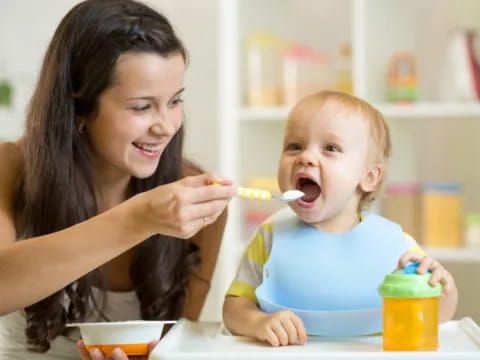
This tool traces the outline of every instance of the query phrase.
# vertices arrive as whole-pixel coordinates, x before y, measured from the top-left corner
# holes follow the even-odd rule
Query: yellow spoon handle
[[[237,187],[237,192],[236,196],[243,198],[253,199],[260,200],[270,200],[272,196],[271,192],[270,191],[251,188],[241,187]]]

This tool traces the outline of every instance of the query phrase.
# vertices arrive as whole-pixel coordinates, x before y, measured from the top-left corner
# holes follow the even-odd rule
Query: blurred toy
[[[337,91],[344,92],[349,94],[353,94],[353,84],[351,66],[351,48],[348,43],[344,43],[339,50],[339,57],[337,67],[337,77],[335,86]]]
[[[269,33],[260,32],[254,34],[247,39],[247,67],[246,71],[247,77],[247,105],[254,107],[277,106],[282,104],[283,100],[282,77],[282,57],[285,47],[285,42],[278,37]]]
[[[410,53],[397,53],[392,57],[389,68],[388,75],[388,100],[395,102],[405,102],[409,103],[418,100],[418,81],[416,73],[416,69],[414,56]]]
[[[331,88],[331,71],[329,58],[323,53],[316,51],[308,46],[297,44],[292,44],[285,52],[283,56],[283,74],[284,96],[284,104],[290,106],[294,105],[304,97],[319,91]]]

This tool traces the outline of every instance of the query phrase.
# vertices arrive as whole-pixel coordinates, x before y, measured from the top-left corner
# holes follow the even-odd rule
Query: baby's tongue
[[[320,188],[317,184],[309,183],[310,184],[305,184],[301,187],[301,191],[305,193],[305,194],[301,199],[306,202],[312,202],[316,200],[320,194]]]

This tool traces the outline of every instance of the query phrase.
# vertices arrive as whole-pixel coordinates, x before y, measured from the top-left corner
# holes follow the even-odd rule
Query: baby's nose
[[[306,166],[316,166],[318,163],[318,161],[314,155],[311,151],[303,151],[300,155],[298,159],[298,161],[301,165]]]

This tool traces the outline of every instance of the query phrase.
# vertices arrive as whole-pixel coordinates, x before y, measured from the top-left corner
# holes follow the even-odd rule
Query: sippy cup
[[[416,269],[420,263],[416,262],[386,276],[384,281],[379,287],[379,292],[383,299],[383,349],[387,351],[429,351],[438,349],[438,298],[441,294],[443,287],[439,284],[433,287],[429,284],[431,273],[417,274]]]

